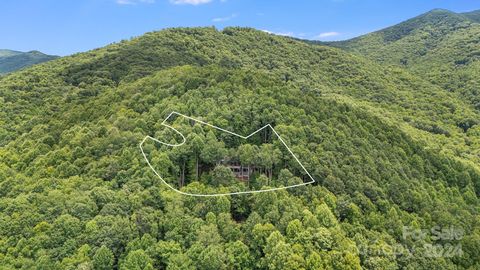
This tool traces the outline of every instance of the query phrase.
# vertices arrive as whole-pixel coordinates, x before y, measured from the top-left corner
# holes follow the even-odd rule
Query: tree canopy
[[[333,48],[311,44],[246,28],[179,28],[155,32],[88,52],[61,58],[0,78],[0,268],[12,269],[362,269],[434,268],[439,269],[474,269],[480,267],[480,228],[478,222],[480,179],[479,166],[480,130],[475,121],[480,116],[471,104],[438,86],[397,67],[385,67],[370,60]],[[246,195],[203,198],[180,195],[163,185],[146,164],[138,146],[146,134],[156,138],[167,135],[162,122],[172,110],[199,117],[210,123],[244,135],[270,123],[319,182],[295,189]],[[225,167],[217,166],[216,161],[234,147],[242,165],[260,164],[263,171],[254,184],[263,189],[276,180],[287,183],[302,181],[293,169],[295,160],[276,151],[274,141],[262,145],[248,144],[235,148],[237,143],[191,126],[196,132],[190,139],[198,143],[167,154],[153,143],[144,145],[154,164],[182,181],[180,189],[193,193],[223,192],[238,188]],[[440,240],[408,238],[403,235],[404,227],[430,230],[436,226],[462,228],[464,235],[452,243],[461,243],[463,253],[455,256],[428,256],[425,245],[444,243]],[[414,252],[409,256],[398,254],[398,246]],[[201,179],[208,166],[210,179]],[[262,138],[272,137],[272,133],[264,133]],[[461,123],[471,126],[466,132]]]

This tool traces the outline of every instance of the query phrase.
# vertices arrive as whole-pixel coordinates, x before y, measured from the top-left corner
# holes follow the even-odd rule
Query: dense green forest
[[[58,56],[47,55],[38,51],[23,52],[3,49],[0,49],[0,76],[5,74],[11,72],[36,64],[51,60],[57,58]]]
[[[165,127],[155,132],[155,138],[147,137],[140,145],[142,152],[152,169],[158,174],[159,178],[174,189],[179,190],[183,187],[195,181],[205,184],[208,188],[199,195],[216,194],[220,190],[224,193],[240,192],[244,193],[261,190],[265,185],[271,188],[284,188],[314,182],[300,164],[290,152],[288,147],[279,138],[271,126],[265,126],[250,133],[247,139],[238,134],[232,134],[211,126],[206,123],[197,121],[172,113],[165,121]],[[225,186],[226,189],[218,189]]]
[[[334,48],[312,44],[247,28],[175,28],[151,33],[91,51],[57,59],[0,78],[0,264],[3,269],[358,269],[478,269],[480,260],[479,194],[480,190],[480,139],[479,112],[457,92],[451,92],[400,67],[386,67],[371,60]],[[312,185],[267,193],[204,198],[181,195],[167,188],[148,167],[138,147],[144,136],[161,137],[164,127],[160,124],[174,110],[241,134],[248,134],[269,123],[274,127],[318,182]],[[188,160],[188,173],[182,191],[197,193],[235,188],[235,184],[216,188],[195,179],[194,158]],[[463,231],[458,238],[411,237],[404,232],[408,231],[452,228]],[[178,177],[183,169],[173,157],[163,154],[159,145],[149,144],[153,164],[171,164],[172,172]],[[205,135],[206,148],[222,141]],[[273,174],[274,179],[293,178],[286,171]],[[267,180],[260,188],[270,188]]]
[[[480,82],[478,78],[480,73],[480,48],[479,44],[480,34],[480,10],[464,13],[456,13],[446,10],[436,9],[391,27],[346,41],[327,43],[330,45],[342,48],[368,57],[381,63],[403,67],[435,84],[439,85],[446,90],[459,93],[462,98],[474,105],[475,109],[480,110]]]

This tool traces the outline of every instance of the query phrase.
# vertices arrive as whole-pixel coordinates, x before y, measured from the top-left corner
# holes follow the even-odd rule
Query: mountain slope
[[[385,68],[369,60],[332,48],[315,46],[246,28],[227,28],[220,32],[212,28],[182,28],[150,33],[134,39],[85,53],[63,58],[14,73],[0,79],[0,146],[0,261],[7,267],[42,267],[49,269],[101,267],[132,269],[136,267],[186,269],[332,269],[461,268],[478,267],[479,233],[478,219],[480,174],[475,164],[479,147],[477,124],[464,130],[461,124],[479,116],[457,96],[398,68]],[[143,160],[138,145],[145,135],[162,136],[161,120],[172,111],[203,118],[208,122],[245,135],[269,122],[274,126],[319,182],[315,185],[293,190],[236,197],[198,198],[178,195],[161,184]],[[463,253],[450,257],[426,256],[425,245],[444,242],[403,237],[403,226],[413,229],[451,226],[465,230],[464,237],[450,243],[463,245]],[[166,164],[182,157],[163,155],[160,147],[152,144],[145,147],[155,164]],[[188,176],[186,190],[201,192],[207,185]],[[402,256],[390,251],[399,245],[414,254]],[[186,176],[194,174],[192,158],[186,162]]]
[[[60,96],[51,95],[53,91],[91,97],[106,89],[128,82],[134,81],[155,71],[175,66],[188,64],[201,66],[215,64],[227,69],[244,68],[252,68],[265,70],[289,84],[333,98],[339,95],[343,100],[355,103],[355,106],[368,106],[380,116],[402,124],[402,129],[418,139],[426,141],[463,159],[471,160],[478,164],[479,139],[476,137],[478,113],[473,111],[453,93],[447,93],[423,80],[397,68],[385,68],[363,58],[350,55],[341,51],[325,47],[312,46],[286,38],[281,38],[249,29],[228,28],[221,33],[212,28],[187,28],[148,33],[142,37],[86,53],[64,58],[40,69],[36,69],[31,72],[14,74],[3,79],[5,102],[11,102],[10,96],[19,91],[26,104],[34,100],[36,105],[49,107],[59,103]],[[29,107],[20,106],[25,109],[22,116],[16,113],[19,109],[17,105],[10,110],[6,106],[6,113],[12,115],[12,124],[26,119],[15,119],[20,117],[30,119],[29,124],[38,119],[37,107],[29,112]],[[15,136],[27,131],[31,126],[11,128],[5,127],[0,138]],[[30,91],[34,87],[49,87],[49,91]],[[17,80],[30,82],[26,85],[19,86]],[[0,140],[0,144],[6,144],[6,140]]]
[[[480,10],[476,10],[474,11],[462,13],[461,14],[466,17],[473,21],[478,22],[480,22]]]
[[[414,73],[447,90],[457,92],[477,109],[480,109],[480,94],[478,90],[480,86],[480,58],[479,42],[480,36],[480,24],[474,21],[479,11],[459,14],[445,10],[434,10],[391,27],[356,38],[350,40],[328,43],[330,45],[363,55],[384,64],[394,65],[407,68]]]
[[[38,51],[21,52],[17,51],[1,49],[0,52],[0,75],[15,71],[29,66],[37,64],[57,58],[58,56],[47,55]]]
[[[18,51],[4,49],[0,49],[0,57],[5,57],[17,55],[22,54],[22,52]]]

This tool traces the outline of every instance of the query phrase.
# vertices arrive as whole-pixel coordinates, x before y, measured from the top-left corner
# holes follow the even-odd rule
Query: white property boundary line
[[[203,197],[207,197],[224,196],[230,195],[249,194],[274,191],[303,186],[314,183],[315,181],[314,179],[280,136],[270,124],[268,124],[255,131],[247,136],[243,136],[241,135],[224,129],[202,121],[180,113],[174,111],[169,114],[161,124],[173,130],[177,133],[181,135],[183,142],[179,144],[171,144],[160,141],[148,135],[143,139],[139,145],[144,158],[148,165],[159,179],[172,190],[184,195]],[[294,158],[309,177],[311,181],[299,184],[297,184],[285,187],[280,187],[261,190],[247,191],[243,191],[227,193],[205,194],[200,194],[184,192],[175,188],[166,182],[160,175],[153,167],[149,161],[143,149],[143,145],[148,138],[158,143],[169,146],[174,147],[182,145],[187,141],[183,134],[171,126],[164,123],[174,114],[194,121],[211,127],[218,130],[222,131],[241,138],[246,139],[257,133],[267,127],[271,128],[271,129],[282,143],[287,149]]]

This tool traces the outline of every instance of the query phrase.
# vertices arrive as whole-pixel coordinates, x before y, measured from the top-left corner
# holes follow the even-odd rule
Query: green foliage
[[[125,262],[121,265],[120,269],[131,270],[149,270],[154,269],[152,265],[152,261],[150,257],[142,250],[136,250],[131,252],[130,252],[125,259]]]
[[[336,42],[330,44],[368,57],[376,61],[389,65],[393,65],[406,68],[414,74],[420,76],[450,92],[456,92],[473,107],[480,111],[480,79],[480,53],[478,42],[480,37],[479,10],[466,13],[456,13],[446,10],[436,9],[391,27],[346,41]]]
[[[93,257],[93,263],[94,269],[103,270],[113,269],[114,257],[113,253],[105,246],[101,246],[95,253]]]
[[[218,186],[227,186],[231,185],[235,183],[235,179],[233,174],[231,170],[224,166],[220,165],[215,167],[215,168],[212,172],[212,179],[211,181],[213,185]]]
[[[316,46],[246,28],[227,28],[220,32],[212,28],[182,28],[150,33],[138,38],[40,65],[0,78],[0,268],[77,269],[278,269],[443,268],[474,269],[480,260],[478,250],[479,229],[478,218],[480,182],[478,114],[457,96],[397,68],[385,68],[370,61],[332,48]],[[148,134],[157,138],[169,137],[160,122],[173,110],[201,118],[206,121],[243,135],[271,123],[318,182],[312,186],[248,195],[207,198],[183,196],[163,185],[147,166],[137,145]],[[196,143],[167,155],[153,144],[145,145],[154,165],[181,178],[165,179],[171,183],[181,181],[181,189],[191,192],[227,192],[239,187],[221,181],[233,180],[224,168],[215,166],[232,142],[223,143],[215,134],[197,132]],[[427,229],[437,225],[462,227],[465,231],[462,243],[467,249],[461,257],[433,259],[417,253],[407,257],[388,254],[360,254],[359,246],[376,253],[396,244],[415,248],[426,243],[406,240],[401,236],[404,225]],[[265,146],[243,145],[238,149],[239,161],[247,166],[260,161],[266,172],[255,179],[260,188],[277,179],[286,184],[303,181],[295,162],[273,144]],[[207,186],[201,176],[209,165],[218,187]]]

